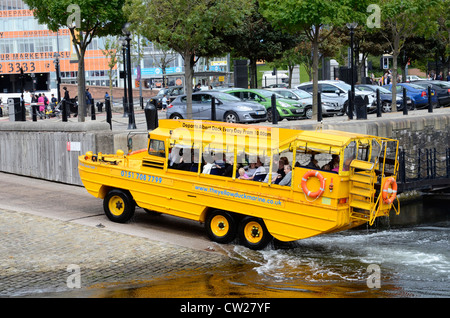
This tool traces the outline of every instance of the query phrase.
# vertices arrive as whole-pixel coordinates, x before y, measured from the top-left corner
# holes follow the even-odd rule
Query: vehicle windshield
[[[272,94],[275,94],[277,98],[284,98],[283,96],[275,92],[271,91],[269,91],[261,89],[258,89],[254,91],[266,98],[271,98]]]
[[[362,86],[364,87],[357,87],[359,86],[355,87],[355,88],[361,91],[365,91],[376,92],[377,88],[382,94],[393,94],[389,90],[385,88],[380,86],[374,87],[374,89],[369,88]]]
[[[226,101],[237,102],[242,100],[230,94],[224,93],[214,93],[212,96],[223,101]]]
[[[334,83],[334,85],[344,90],[344,91],[348,91],[351,90],[351,86],[348,84],[344,82],[338,82]]]
[[[293,90],[293,94],[294,92],[300,99],[305,98],[311,98],[312,95],[305,91],[300,89],[297,89]]]
[[[420,85],[414,84],[409,83],[408,85],[413,88],[416,89],[422,90],[425,88],[421,86]]]

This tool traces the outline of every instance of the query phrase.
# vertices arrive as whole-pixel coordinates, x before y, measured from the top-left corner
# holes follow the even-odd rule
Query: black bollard
[[[96,120],[95,106],[93,102],[91,105],[91,120]]]
[[[377,117],[382,117],[381,103],[380,100],[380,91],[378,88],[376,91],[376,97],[377,113]],[[392,104],[391,105],[392,107]]]
[[[211,102],[211,119],[212,121],[216,121],[216,108],[215,99],[216,98],[212,97]]]
[[[68,118],[67,106],[67,102],[64,98],[61,102],[62,117],[62,121],[65,122],[69,121],[68,120],[67,118]]]
[[[364,98],[364,105],[362,105],[362,119],[367,119],[367,107],[369,104],[369,100],[367,94]]]
[[[278,125],[278,113],[276,105],[276,98],[275,94],[272,94],[271,98],[271,102],[272,120],[272,124],[276,125],[277,123]]]
[[[428,112],[431,113],[433,112],[432,98],[431,93],[431,86],[428,86],[427,92],[428,96]]]
[[[31,106],[32,116],[32,121],[36,122],[37,120],[37,110],[38,106],[37,105],[33,105]]]
[[[111,131],[112,129],[112,119],[111,108],[110,99],[105,99],[105,103],[106,119],[107,123],[109,123]]]
[[[147,129],[148,130],[153,130],[157,128],[158,126],[158,115],[156,107],[153,103],[150,102],[149,101],[144,109],[146,119]]]
[[[351,121],[353,118],[353,111],[354,107],[353,102],[354,100],[351,89],[350,91],[349,89],[348,94],[348,107],[347,111],[348,117]]]
[[[408,115],[408,109],[407,102],[406,89],[404,88],[402,92],[403,94],[403,115]]]
[[[321,122],[323,120],[322,111],[322,109],[321,94],[322,93],[318,92],[317,97],[318,110],[317,108],[318,115],[318,122]]]

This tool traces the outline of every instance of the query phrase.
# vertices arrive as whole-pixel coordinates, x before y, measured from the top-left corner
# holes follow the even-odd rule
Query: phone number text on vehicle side
[[[121,170],[121,176],[124,177],[135,180],[137,180],[155,183],[162,183],[163,179],[160,177],[149,175],[139,173],[135,172]]]

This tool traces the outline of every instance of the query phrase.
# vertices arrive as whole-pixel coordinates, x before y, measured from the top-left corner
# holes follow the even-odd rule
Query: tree
[[[296,37],[276,29],[263,17],[259,11],[259,5],[258,1],[254,1],[251,13],[238,28],[231,30],[227,30],[226,34],[224,38],[228,44],[232,49],[232,56],[237,57],[249,58],[250,64],[250,88],[257,88],[257,60],[263,60],[268,63],[280,57],[285,53],[296,45],[297,41]]]
[[[111,100],[112,100],[113,96],[112,91],[113,84],[113,80],[115,77],[115,73],[113,70],[115,66],[116,66],[119,60],[120,54],[120,42],[118,38],[116,37],[108,37],[107,39],[106,37],[104,44],[104,48],[102,49],[102,53],[107,59],[108,57],[108,70],[109,84]]]
[[[130,0],[124,10],[130,15],[130,21],[134,29],[149,40],[159,43],[174,50],[184,58],[185,78],[185,91],[187,95],[187,118],[192,119],[192,89],[193,67],[200,57],[205,57],[223,54],[227,49],[220,36],[226,30],[231,30],[240,24],[250,8],[248,0],[169,0]]]
[[[60,28],[69,28],[72,40],[78,59],[78,73],[77,77],[78,87],[78,122],[85,122],[86,101],[85,100],[85,75],[84,58],[86,50],[94,37],[99,36],[115,35],[120,33],[126,19],[122,10],[125,0],[111,0],[107,1],[99,0],[24,0],[30,9],[34,11],[34,15],[40,24],[46,24],[49,29],[56,32]]]
[[[318,82],[319,50],[320,44],[326,40],[333,32],[335,26],[345,25],[346,22],[360,22],[364,20],[366,10],[368,1],[348,0],[285,0],[281,1],[275,0],[260,0],[263,15],[276,26],[280,29],[295,34],[299,32],[304,32],[307,37],[311,42],[312,46],[313,66],[313,118],[317,119],[317,112],[318,106],[317,102]]]
[[[382,26],[381,33],[388,43],[393,58],[392,79],[392,100],[396,99],[397,90],[396,90],[398,71],[398,59],[407,39],[415,35],[427,34],[437,27],[437,21],[433,18],[431,14],[433,6],[437,6],[441,0],[381,0],[380,5],[382,16]],[[396,103],[392,103],[392,112],[397,111]]]
[[[152,54],[151,54],[153,61],[153,66],[155,66],[159,68],[161,68],[163,77],[163,84],[166,85],[166,70],[170,63],[176,60],[178,56],[174,54],[169,48],[157,43],[154,43],[154,49]]]

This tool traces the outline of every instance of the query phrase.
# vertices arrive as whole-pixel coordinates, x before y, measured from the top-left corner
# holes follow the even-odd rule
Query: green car
[[[272,123],[271,95],[275,94],[276,98],[276,102],[278,113],[278,120],[280,121],[286,118],[286,119],[290,120],[305,117],[306,115],[306,107],[297,101],[289,99],[286,99],[282,96],[274,92],[262,89],[253,89],[233,88],[222,91],[235,96],[245,101],[255,101],[265,106],[267,113],[267,120]]]

